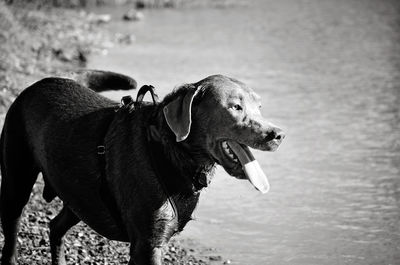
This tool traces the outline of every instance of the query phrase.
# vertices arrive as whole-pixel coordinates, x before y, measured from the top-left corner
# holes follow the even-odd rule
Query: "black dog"
[[[74,225],[82,220],[100,234],[110,239],[131,242],[129,264],[162,265],[162,248],[174,234],[184,228],[197,204],[200,190],[208,185],[216,163],[222,165],[228,173],[238,178],[249,178],[258,189],[265,189],[262,174],[246,166],[253,158],[247,146],[263,150],[274,151],[285,136],[280,129],[263,120],[259,111],[260,103],[259,96],[241,82],[221,75],[211,76],[193,84],[183,85],[168,95],[158,104],[129,104],[118,108],[118,104],[94,92],[115,88],[135,88],[136,82],[127,76],[97,71],[75,75],[75,80],[59,78],[46,78],[29,87],[19,95],[8,111],[0,141],[2,179],[0,200],[1,218],[5,241],[2,253],[2,264],[16,264],[16,239],[21,212],[27,202],[38,173],[42,172],[45,184],[43,197],[49,202],[57,195],[64,203],[63,209],[50,223],[50,243],[53,264],[65,264],[62,236]]]

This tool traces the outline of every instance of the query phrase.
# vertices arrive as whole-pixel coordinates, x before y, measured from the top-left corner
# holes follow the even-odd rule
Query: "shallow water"
[[[114,22],[107,26],[116,32],[134,33],[138,39],[132,46],[112,48],[107,56],[93,58],[90,67],[108,69],[128,74],[136,78],[140,84],[154,84],[162,96],[178,84],[197,81],[211,74],[220,73],[235,77],[253,87],[263,97],[263,115],[286,130],[287,138],[276,153],[254,152],[270,179],[271,191],[262,196],[247,182],[229,177],[220,167],[211,185],[203,194],[195,216],[196,220],[190,223],[180,237],[193,238],[205,246],[214,247],[234,264],[249,265],[280,264],[400,264],[400,1],[349,0],[345,1],[312,0],[250,1],[234,1],[235,5],[224,8],[207,8],[145,11],[145,20],[137,23]],[[117,19],[123,10],[112,10]],[[123,94],[114,92],[111,96],[117,99]]]

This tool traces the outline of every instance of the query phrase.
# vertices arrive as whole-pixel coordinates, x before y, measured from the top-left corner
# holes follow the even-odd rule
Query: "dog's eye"
[[[237,111],[241,111],[243,109],[241,105],[237,104],[236,104],[231,107],[231,108]]]

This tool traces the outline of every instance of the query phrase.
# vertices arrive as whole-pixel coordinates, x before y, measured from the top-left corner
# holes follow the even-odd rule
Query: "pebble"
[[[88,15],[87,18],[90,22],[98,24],[102,24],[107,23],[111,21],[111,15],[109,14],[94,14],[92,13]]]
[[[222,257],[218,255],[219,256],[209,256],[209,260],[212,261],[222,261]]]
[[[136,36],[133,34],[123,34],[117,33],[115,36],[116,40],[121,44],[129,45],[136,41]]]
[[[138,11],[135,9],[130,9],[128,12],[123,15],[123,20],[128,21],[138,21],[143,19],[144,18],[144,14],[142,12]]]

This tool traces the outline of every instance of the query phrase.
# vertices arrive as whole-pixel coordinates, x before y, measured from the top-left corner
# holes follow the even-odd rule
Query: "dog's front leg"
[[[162,247],[151,247],[150,244],[143,243],[139,243],[137,244],[131,244],[131,248],[130,253],[131,257],[128,265],[162,265]]]
[[[170,200],[165,200],[161,207],[157,211],[152,214],[153,219],[141,219],[139,227],[141,227],[139,235],[138,230],[132,227],[129,231],[137,231],[136,233],[132,233],[131,244],[130,254],[131,256],[129,265],[162,265],[163,254],[162,252],[163,246],[167,245],[170,239],[178,230],[178,221],[177,214]],[[143,224],[151,224],[150,226],[146,226]]]

